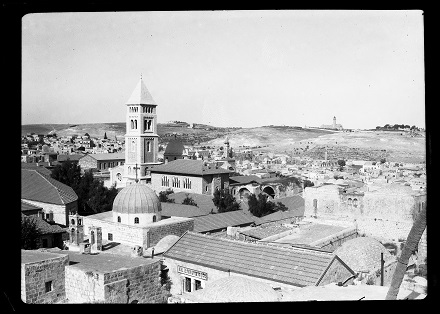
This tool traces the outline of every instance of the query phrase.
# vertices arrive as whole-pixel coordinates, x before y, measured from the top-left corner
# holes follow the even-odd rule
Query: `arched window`
[[[134,120],[135,125],[135,129],[137,129],[137,120]]]
[[[150,143],[151,142],[147,141],[147,152],[150,152],[151,150]]]
[[[134,121],[133,120],[129,120],[131,121],[131,129],[134,129]]]
[[[118,223],[122,222],[121,221],[121,217],[119,215],[117,218]]]
[[[153,222],[156,222],[156,217],[157,216],[153,215]]]
[[[73,219],[71,219],[71,225],[75,225],[75,220]]]
[[[95,238],[94,231],[91,231],[91,239],[90,244],[94,244],[95,242]]]
[[[128,174],[131,174],[131,167],[129,165],[128,170]]]
[[[81,219],[78,219],[78,225],[81,225]]]
[[[347,202],[348,206],[352,206],[352,199],[350,198],[348,198]]]
[[[137,224],[139,224],[139,218],[137,217],[134,218],[134,223]]]
[[[358,201],[355,197],[353,200],[353,206],[356,207],[357,207],[358,203]]]
[[[180,188],[180,181],[178,177],[173,177],[172,184],[173,188],[174,187]]]
[[[134,152],[136,151],[136,141],[134,140],[132,140],[131,145],[131,151]]]

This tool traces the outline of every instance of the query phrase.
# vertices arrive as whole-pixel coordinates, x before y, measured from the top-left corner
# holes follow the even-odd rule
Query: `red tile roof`
[[[151,173],[174,173],[178,174],[195,175],[199,176],[202,175],[206,175],[226,173],[230,173],[232,172],[219,167],[211,166],[205,166],[204,161],[200,160],[182,159],[177,159],[164,164],[159,165],[151,167]]]
[[[60,205],[64,205],[76,201],[78,198],[76,194],[72,188],[50,177],[43,174],[36,170],[22,169],[21,174],[21,198],[25,200],[30,200]]]
[[[336,256],[330,253],[300,248],[288,248],[259,244],[250,243],[204,235],[192,232],[186,232],[169,250],[164,253],[164,257],[203,266],[246,275],[283,283],[300,287],[318,285],[320,280]],[[347,267],[352,273],[352,270]]]

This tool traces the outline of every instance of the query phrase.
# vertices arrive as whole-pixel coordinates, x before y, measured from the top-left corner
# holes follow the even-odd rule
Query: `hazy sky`
[[[25,15],[22,20],[22,123],[83,123],[124,122],[127,102],[142,73],[144,82],[158,105],[158,122],[177,120],[221,126],[239,126],[246,127],[267,125],[318,126],[332,123],[333,116],[346,128],[371,128],[388,123],[424,126],[425,120],[423,12],[418,10],[384,11],[225,11],[46,13]]]

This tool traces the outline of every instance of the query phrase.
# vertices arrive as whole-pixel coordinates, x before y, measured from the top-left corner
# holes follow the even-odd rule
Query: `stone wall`
[[[351,276],[354,275],[347,268],[346,266],[341,263],[339,259],[335,258],[328,269],[326,271],[324,275],[318,285],[319,286],[328,285],[326,284],[332,283],[343,282]],[[352,279],[346,283],[350,283],[354,280]]]
[[[190,218],[186,219],[182,218],[183,221],[179,222],[174,222],[170,224],[162,224],[155,227],[153,226],[149,228],[149,247],[155,246],[161,239],[168,235],[175,235],[180,237],[187,231],[193,231],[194,227],[194,219]],[[163,222],[167,220],[162,220]]]
[[[372,270],[367,274],[362,274],[360,278],[358,278],[362,283],[367,284],[367,283],[371,285],[381,285],[381,269],[382,268],[378,267]],[[395,269],[397,265],[397,259],[393,259],[388,261],[384,263],[384,281],[383,285],[386,286],[390,286]]]
[[[102,240],[108,240],[108,234],[111,233],[113,237],[112,241],[117,242],[124,243],[130,245],[138,245],[144,247],[147,243],[147,237],[148,229],[136,226],[127,225],[103,220],[90,218],[87,216],[83,217],[84,231],[85,235],[89,235],[89,227],[94,226],[102,228]]]
[[[161,261],[157,260],[156,262],[151,263],[127,269],[122,269],[110,272],[105,272],[87,271],[73,265],[66,267],[66,296],[69,303],[161,303],[166,301],[167,293],[160,283]]]
[[[85,156],[79,159],[78,163],[82,170],[95,169],[99,168],[98,167],[98,163],[96,159],[88,155]]]
[[[45,213],[45,218],[47,213],[48,215],[52,210],[53,214],[53,221],[56,223],[63,225],[68,226],[68,217],[69,211],[72,211],[77,212],[77,201],[72,202],[64,205],[51,204],[25,199],[25,201],[33,205],[43,208],[43,212]]]
[[[21,266],[21,299],[26,303],[55,303],[62,302],[65,298],[65,268],[68,264],[69,259],[67,255],[62,255],[62,256],[51,258],[45,260],[23,264]],[[52,280],[52,291],[46,292],[46,282],[48,282]]]

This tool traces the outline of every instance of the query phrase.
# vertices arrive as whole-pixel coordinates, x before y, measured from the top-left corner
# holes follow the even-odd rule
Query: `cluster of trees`
[[[92,211],[98,213],[112,210],[113,201],[118,192],[114,186],[109,189],[105,187],[103,182],[93,177],[93,173],[89,170],[81,174],[81,170],[79,165],[68,160],[60,165],[58,165],[52,170],[51,177],[69,186],[74,190],[78,197],[78,210],[81,211],[88,212]]]
[[[415,130],[419,131],[419,128],[414,125],[410,127],[409,125],[399,124],[389,125],[391,124],[385,124],[383,127],[379,126],[376,127],[377,131],[379,129],[391,129],[395,130],[402,129],[406,129]]]
[[[30,250],[37,249],[37,242],[40,235],[40,232],[37,227],[34,220],[33,220],[29,217],[22,215],[21,224],[21,249]]]
[[[239,210],[240,206],[235,197],[231,194],[230,195],[229,189],[219,189],[214,192],[213,202],[216,207],[217,207],[218,213],[233,211]]]

